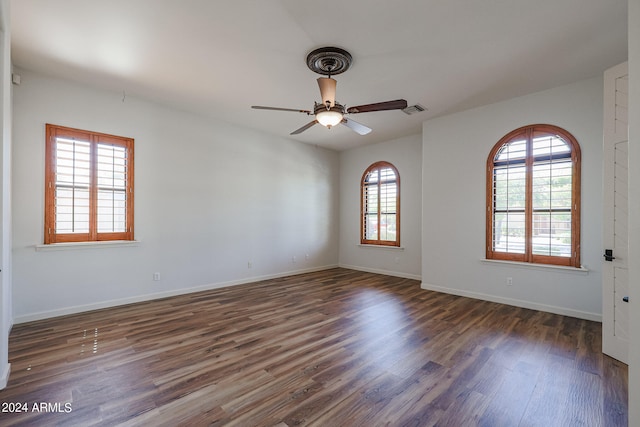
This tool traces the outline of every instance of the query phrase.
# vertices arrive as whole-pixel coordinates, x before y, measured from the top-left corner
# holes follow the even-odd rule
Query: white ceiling
[[[601,75],[605,69],[627,59],[627,0],[162,0],[15,0],[11,2],[12,61],[16,66],[126,93],[284,137],[313,118],[300,113],[253,110],[250,105],[266,105],[289,108],[311,109],[320,96],[315,79],[320,76],[306,68],[306,54],[317,47],[336,46],[347,50],[354,56],[351,68],[338,76],[337,101],[350,106],[404,98],[411,105],[419,103],[429,110],[410,116],[400,111],[371,112],[348,116],[374,129],[364,137],[341,125],[330,130],[318,125],[291,139],[341,150],[421,132],[421,123],[429,118]]]

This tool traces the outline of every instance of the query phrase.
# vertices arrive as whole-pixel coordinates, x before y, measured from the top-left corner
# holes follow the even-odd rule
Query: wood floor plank
[[[599,323],[423,290],[418,281],[339,268],[303,274],[16,325],[11,332],[9,355],[12,371],[8,386],[0,392],[0,404],[27,403],[29,410],[23,413],[0,413],[0,425],[139,426],[354,426],[563,426],[582,425],[625,426],[627,422],[627,367],[601,353],[601,327]],[[33,410],[33,404],[45,403],[42,411]]]

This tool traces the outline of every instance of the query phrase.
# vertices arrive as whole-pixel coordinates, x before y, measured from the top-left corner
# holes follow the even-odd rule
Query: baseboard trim
[[[4,389],[7,385],[10,374],[11,368],[11,364],[7,363],[2,370],[1,374],[0,375],[0,390]]]
[[[561,307],[554,306],[527,301],[509,298],[457,289],[449,288],[428,284],[423,282],[420,287],[423,289],[460,296],[503,304],[513,306],[541,311],[582,319],[594,321],[598,322],[602,322],[602,315],[600,314],[587,312]]]
[[[309,273],[326,270],[339,267],[337,265],[328,265],[324,266],[290,271],[267,275],[249,277],[237,280],[209,284],[193,287],[141,295],[125,298],[111,300],[90,304],[67,307],[60,309],[40,312],[18,316],[14,319],[14,323],[17,324],[46,319],[72,314],[107,308],[152,300],[181,295],[239,285],[251,283],[295,275]]]
[[[365,267],[343,264],[339,264],[339,267],[348,269],[360,271],[372,273],[392,276],[416,280],[420,280],[422,279],[420,275],[415,275],[407,273],[401,272],[392,271],[388,270],[376,269]]]
[[[416,280],[421,281],[421,276],[407,273],[343,264],[338,264],[290,271],[267,275],[250,277],[238,280],[208,284],[189,288],[168,291],[100,302],[98,303],[69,307],[19,316],[13,319],[12,325],[61,316],[123,305],[180,295],[215,289],[245,284],[295,275],[326,270],[339,267],[348,269]],[[420,286],[423,289],[509,305],[594,321],[602,322],[602,314],[585,312],[571,309],[492,295],[432,285],[422,282]],[[0,386],[8,380],[10,364],[7,364],[0,380]]]

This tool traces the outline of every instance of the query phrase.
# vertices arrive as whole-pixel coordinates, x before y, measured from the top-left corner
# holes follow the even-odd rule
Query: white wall
[[[142,101],[128,95],[124,101],[122,93],[106,92],[23,70],[15,70],[22,75],[22,84],[14,88],[13,227],[14,311],[16,323],[24,321],[204,288],[216,287],[334,266],[338,264],[338,153],[240,128],[226,123]],[[137,246],[63,250],[35,250],[43,241],[44,162],[44,123],[49,123],[135,138],[135,236],[140,242]],[[153,281],[153,272],[161,273],[161,281]]]
[[[431,289],[596,320],[601,319],[602,149],[603,122],[602,113],[603,82],[601,77],[450,115],[425,122],[423,126],[423,160],[422,273],[423,287]],[[525,267],[482,261],[485,257],[486,161],[488,154],[498,140],[513,129],[536,123],[548,123],[564,128],[577,138],[582,151],[581,261],[590,272],[539,267]],[[506,286],[506,277],[513,277],[513,286]]]
[[[635,167],[629,167],[629,202],[630,214],[629,255],[630,259],[640,259],[640,168],[637,167],[640,163],[640,25],[640,0],[629,0],[628,18],[629,26],[629,76],[630,86],[629,109],[629,163]],[[640,426],[640,406],[636,403],[640,401],[640,266],[639,262],[629,263],[630,305],[630,339],[629,372],[629,402],[637,402],[629,405],[629,426]]]
[[[1,226],[0,235],[0,283],[0,389],[5,387],[9,377],[10,365],[8,361],[8,343],[9,335],[12,324],[12,287],[11,276],[12,272],[11,261],[11,112],[11,77],[9,7],[9,0],[1,0],[0,5],[0,155],[0,222]]]
[[[340,263],[343,267],[404,277],[420,279],[421,227],[421,135],[415,135],[377,144],[348,150],[340,153]],[[359,221],[360,209],[360,183],[363,173],[371,164],[383,160],[392,163],[398,170],[400,176],[401,249],[382,247],[360,246],[360,225]]]

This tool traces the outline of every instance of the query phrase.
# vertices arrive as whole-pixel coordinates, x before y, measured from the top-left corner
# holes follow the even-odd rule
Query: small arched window
[[[373,164],[367,168],[362,177],[361,184],[361,244],[393,246],[400,246],[400,179],[397,169],[390,163],[382,161]]]
[[[492,149],[487,160],[487,186],[486,259],[493,259],[580,267],[580,148],[578,142],[568,131],[552,125],[530,125],[515,130],[504,136]]]

